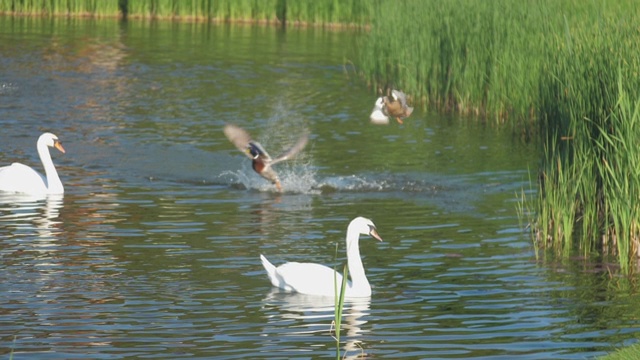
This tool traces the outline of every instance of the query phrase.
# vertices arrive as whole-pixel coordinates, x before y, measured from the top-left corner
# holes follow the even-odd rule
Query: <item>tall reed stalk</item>
[[[335,295],[334,304],[334,323],[335,329],[336,351],[336,360],[340,360],[340,339],[341,327],[342,315],[344,306],[344,302],[346,290],[348,271],[347,265],[345,263],[343,270],[343,276],[340,288],[338,288],[337,276],[337,272],[334,268],[334,290],[335,288],[334,297]]]

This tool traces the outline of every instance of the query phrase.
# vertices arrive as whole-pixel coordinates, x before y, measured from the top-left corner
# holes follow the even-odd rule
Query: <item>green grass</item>
[[[615,351],[607,355],[598,358],[598,360],[640,360],[640,342],[635,344]]]

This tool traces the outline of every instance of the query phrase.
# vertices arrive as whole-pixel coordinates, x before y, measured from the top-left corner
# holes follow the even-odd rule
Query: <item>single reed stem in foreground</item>
[[[342,315],[346,290],[348,271],[347,265],[345,263],[343,270],[343,276],[341,285],[339,290],[338,288],[337,275],[337,270],[334,268],[334,317],[335,336],[334,337],[336,341],[336,360],[340,360],[340,339],[341,325]],[[336,259],[337,257],[338,244],[336,244]]]

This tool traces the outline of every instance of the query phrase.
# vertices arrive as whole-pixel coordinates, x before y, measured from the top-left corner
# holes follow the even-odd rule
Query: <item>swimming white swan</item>
[[[26,165],[19,163],[13,163],[8,166],[0,167],[0,191],[33,194],[64,194],[64,188],[52,160],[48,147],[54,147],[63,153],[66,153],[56,135],[49,133],[43,133],[39,138],[37,142],[37,150],[45,171],[46,177],[42,175],[32,168]]]
[[[276,267],[267,260],[264,256],[260,255],[261,260],[271,282],[275,286],[288,291],[292,291],[304,294],[326,296],[334,296],[336,283],[338,290],[342,283],[342,274],[334,274],[334,269],[320,264],[291,262]],[[378,234],[375,226],[371,220],[361,217],[357,217],[351,221],[347,229],[346,241],[348,270],[351,280],[347,284],[345,297],[371,297],[371,287],[366,277],[359,250],[359,238],[360,234],[370,235],[380,241],[383,241]]]

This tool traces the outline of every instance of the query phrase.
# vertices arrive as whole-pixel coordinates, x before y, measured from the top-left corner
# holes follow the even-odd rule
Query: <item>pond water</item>
[[[509,130],[416,110],[404,125],[372,126],[367,119],[375,98],[354,73],[352,62],[358,34],[351,32],[189,23],[0,17],[0,165],[20,161],[41,170],[35,147],[37,136],[48,130],[60,136],[67,153],[52,153],[66,190],[64,196],[39,199],[2,194],[0,202],[0,353],[18,359],[214,358],[221,359],[270,358],[304,359],[335,358],[336,346],[331,334],[332,300],[274,291],[261,266],[258,255],[265,254],[275,265],[292,260],[342,265],[347,222],[358,215],[373,219],[384,242],[361,237],[362,258],[374,293],[370,299],[346,302],[341,350],[349,358],[585,359],[633,342],[639,329],[637,288],[586,259],[538,261],[530,240],[519,224],[516,195],[529,187],[529,170],[537,164],[535,148],[514,139]],[[221,131],[226,122],[247,128],[274,156],[306,131],[311,142],[296,160],[278,165],[285,191],[281,194],[251,170],[250,161],[229,143]]]

